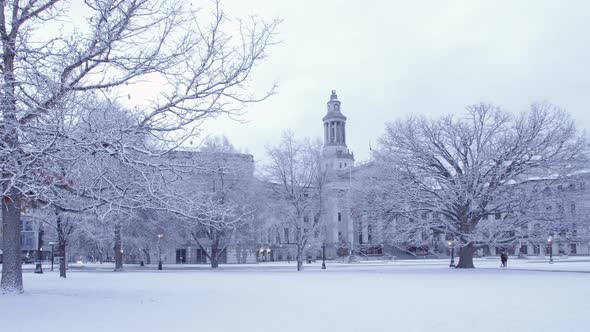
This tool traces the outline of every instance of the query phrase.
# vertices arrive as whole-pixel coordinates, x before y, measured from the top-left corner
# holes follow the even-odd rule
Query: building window
[[[201,249],[197,249],[196,254],[196,264],[206,264],[207,262],[207,256],[205,251]]]
[[[570,254],[577,254],[577,248],[575,243],[571,243],[570,246]]]
[[[339,163],[339,168],[342,168],[342,162]]]
[[[533,245],[533,252],[535,255],[539,255],[540,253],[540,246],[538,245]]]
[[[289,240],[289,228],[284,228],[284,238],[285,242],[287,242],[288,244]]]
[[[501,219],[501,213],[495,213],[495,219],[497,220]]]
[[[359,239],[358,237],[359,244],[363,244],[363,236],[362,232],[359,232]]]
[[[23,230],[28,231],[32,231],[33,229],[32,223],[30,221],[26,221],[25,224],[25,229]]]
[[[343,239],[342,233],[340,230],[338,233],[338,240],[340,243]]]
[[[186,247],[182,249],[177,249],[176,252],[176,264],[183,264],[187,263],[186,257],[187,257]]]
[[[526,244],[522,244],[520,248],[520,254],[524,254],[524,255],[528,254],[528,248]]]
[[[489,215],[485,214],[482,216],[482,220],[488,220],[488,216]]]

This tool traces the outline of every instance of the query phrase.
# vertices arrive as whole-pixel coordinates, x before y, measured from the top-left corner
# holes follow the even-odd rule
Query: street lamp
[[[547,239],[549,250],[550,258],[549,263],[551,264],[553,263],[552,246],[552,236],[551,236]]]
[[[37,259],[36,266],[34,272],[34,273],[41,274],[43,273],[42,264],[42,255],[43,237],[44,233],[43,228],[39,227],[38,235],[37,252]]]
[[[324,243],[322,246],[322,265],[321,269],[326,269],[326,265],[325,258],[326,258],[325,253],[325,249],[326,247]]]
[[[159,234],[157,235],[158,239],[158,244],[157,242],[158,248],[158,253],[159,259],[158,266],[158,270],[162,270],[162,263],[161,246],[161,239],[163,236],[163,234]]]
[[[43,273],[42,264],[42,256],[43,248],[41,247],[38,252],[38,261],[36,265],[36,267],[34,273],[41,274]]]
[[[451,250],[451,259],[449,267],[455,267],[454,254],[454,248],[453,241],[448,241],[447,243]]]

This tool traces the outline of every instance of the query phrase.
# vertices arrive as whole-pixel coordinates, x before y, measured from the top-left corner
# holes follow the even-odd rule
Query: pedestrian
[[[502,252],[501,257],[500,255],[501,261],[501,267],[506,269],[507,265],[508,256],[506,252]]]

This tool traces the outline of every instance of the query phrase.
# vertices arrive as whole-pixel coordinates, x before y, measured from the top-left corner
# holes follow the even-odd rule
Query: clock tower
[[[324,143],[322,153],[324,165],[327,169],[336,170],[346,170],[353,166],[354,162],[354,155],[348,149],[346,143],[346,122],[347,118],[341,112],[341,104],[335,90],[332,90],[331,96],[327,104],[327,114],[323,117],[324,137]]]

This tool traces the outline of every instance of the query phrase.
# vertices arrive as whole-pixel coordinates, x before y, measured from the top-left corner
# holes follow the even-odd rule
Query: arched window
[[[330,126],[331,131],[330,142],[333,143],[335,142],[335,129],[334,122],[331,122],[331,126]]]

